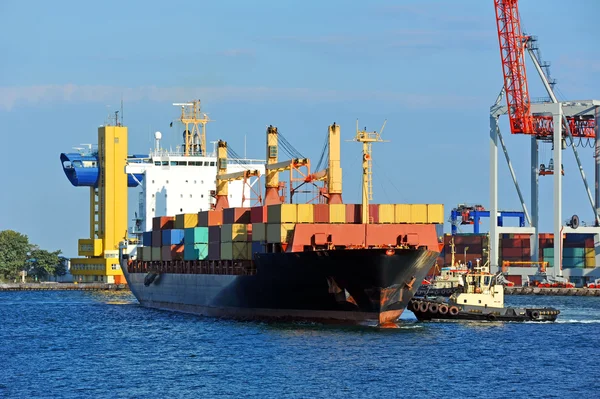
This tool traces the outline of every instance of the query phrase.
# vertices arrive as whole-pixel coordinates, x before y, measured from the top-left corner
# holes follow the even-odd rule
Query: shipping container
[[[386,224],[395,222],[395,205],[393,204],[380,204],[378,205],[379,211],[379,223]]]
[[[269,205],[267,208],[267,221],[269,224],[292,223],[297,223],[297,204],[277,204],[275,205]]]
[[[563,257],[576,258],[584,258],[585,254],[585,248],[563,248]]]
[[[261,242],[253,241],[251,244],[251,250],[253,260],[254,258],[254,254],[259,253],[264,253],[265,251],[265,244]]]
[[[315,204],[313,207],[313,217],[314,223],[329,223],[329,205],[327,204]]]
[[[267,241],[266,234],[266,224],[264,223],[252,223],[252,241],[257,242]]]
[[[162,230],[162,246],[175,245],[184,244],[184,229],[170,229],[168,230]]]
[[[250,223],[254,224],[255,223],[266,223],[267,221],[267,206],[258,206],[256,207],[252,207],[250,211]]]
[[[346,219],[346,223],[350,224],[354,224],[361,223],[361,209],[359,205],[355,204],[346,204],[345,215]]]
[[[182,245],[165,245],[161,247],[161,260],[165,261],[178,260],[182,260],[183,256],[184,246]]]
[[[175,222],[175,228],[178,229],[182,229],[194,227],[198,226],[198,213],[187,213],[183,214],[180,214],[176,215]]]
[[[248,226],[252,226],[245,224],[223,224],[221,231],[221,242],[227,242],[248,241]]]
[[[425,204],[412,204],[411,207],[411,223],[415,223],[419,224],[428,223],[428,206]]]
[[[221,226],[209,226],[208,229],[208,233],[209,243],[218,242],[222,241],[221,240]]]
[[[161,247],[162,245],[162,231],[160,230],[156,230],[152,232],[152,247]]]
[[[250,208],[237,207],[239,208],[227,208],[223,210],[223,224],[251,224],[251,213]]]
[[[223,210],[211,210],[209,211],[202,211],[198,213],[198,226],[202,227],[219,226],[223,224]]]
[[[142,237],[142,245],[144,246],[151,247],[152,245],[152,231],[147,231],[149,232],[143,232]]]
[[[563,258],[562,262],[563,268],[584,268],[585,266],[585,257],[569,257],[563,256]]]
[[[346,221],[345,211],[346,209],[345,204],[329,204],[329,223],[345,223]]]
[[[373,223],[376,224],[380,223],[379,220],[379,206],[376,204],[369,204],[369,223]],[[362,214],[362,204],[360,207]]]
[[[221,245],[221,259],[226,260],[248,260],[252,259],[252,250],[251,243],[247,242],[222,242]]]
[[[184,244],[184,260],[190,260],[188,261],[197,260],[203,260],[207,259],[208,255],[208,244],[204,243],[196,243],[192,244]]]
[[[184,241],[186,245],[191,244],[205,244],[209,242],[209,238],[208,227],[195,227],[191,228],[184,229]]]
[[[295,224],[291,223],[284,223],[282,224],[267,224],[267,242],[272,243],[289,243],[291,239],[294,230]]]
[[[220,256],[220,251],[221,245],[220,241],[215,241],[217,242],[210,242],[208,248],[208,259],[211,260],[217,260],[221,259]]]
[[[502,258],[506,258],[511,257],[509,258],[529,257],[531,256],[531,252],[529,248],[514,248],[508,247],[510,248],[502,248],[500,252],[500,257]],[[515,260],[519,260],[517,259],[512,259]]]
[[[438,224],[444,224],[445,222],[444,212],[444,208],[443,204],[427,204],[427,223]],[[414,223],[419,223],[414,216],[413,218]]]
[[[152,247],[148,246],[144,246],[142,247],[138,247],[137,250],[137,258],[138,260],[147,261],[152,261]]]
[[[153,220],[153,228],[152,230],[172,229],[175,227],[174,224],[175,218],[170,216],[162,216],[158,217],[154,217]]]
[[[585,260],[585,267],[588,268],[592,268],[596,267],[596,255],[594,247],[589,249],[586,249]]]
[[[411,214],[412,206],[411,204],[395,204],[395,223],[411,224],[412,222],[412,218]]]
[[[297,223],[313,223],[314,221],[314,217],[313,204],[297,204]]]
[[[161,261],[161,248],[160,246],[156,247],[155,246],[151,247],[151,260],[154,261]]]

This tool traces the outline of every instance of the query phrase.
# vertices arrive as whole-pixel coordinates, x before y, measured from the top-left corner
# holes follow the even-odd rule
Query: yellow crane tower
[[[342,179],[341,156],[341,144],[340,126],[334,123],[328,127],[328,139],[327,143],[328,159],[327,168],[309,175],[303,180],[307,183],[318,181],[325,181],[326,188],[323,194],[326,198],[328,204],[339,204],[343,203],[342,198]]]
[[[179,120],[185,127],[183,133],[185,148],[184,152],[185,156],[194,155],[206,155],[206,123],[211,122],[207,115],[201,112],[201,104],[200,100],[194,100],[187,103],[175,103],[172,105],[181,107],[181,114]]]
[[[127,236],[127,228],[128,178],[125,172],[128,146],[128,134],[127,127],[121,126],[116,119],[116,124],[98,127],[98,152],[97,156],[98,180],[96,187],[90,187],[90,237],[78,240],[78,255],[82,257],[71,259],[71,272],[76,282],[125,283],[119,263],[118,254],[119,243]]]

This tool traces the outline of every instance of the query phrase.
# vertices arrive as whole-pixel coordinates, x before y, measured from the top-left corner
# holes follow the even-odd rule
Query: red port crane
[[[518,8],[518,0],[494,0],[495,4],[496,18],[502,65],[510,126],[512,134],[527,134],[548,139],[552,137],[554,130],[552,116],[531,115],[531,105],[526,74],[524,50],[530,38],[522,33]],[[595,138],[595,118],[567,117],[568,127],[573,137],[584,138]]]

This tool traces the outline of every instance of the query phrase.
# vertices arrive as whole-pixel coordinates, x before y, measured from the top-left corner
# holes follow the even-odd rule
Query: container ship
[[[301,156],[283,162],[278,159],[279,144],[290,150],[290,145],[274,126],[268,126],[266,133],[266,161],[251,163],[234,155],[225,141],[217,141],[214,156],[193,153],[189,147],[195,141],[186,125],[182,155],[164,154],[145,162],[129,162],[126,167],[127,175],[141,175],[140,213],[134,224],[144,231],[137,231],[139,238],[123,240],[119,247],[120,266],[132,292],[143,306],[235,319],[298,320],[387,325],[397,320],[440,254],[436,229],[443,225],[444,213],[442,204],[371,204],[372,188],[372,144],[381,141],[380,133],[357,130],[354,140],[362,144],[362,204],[345,204],[342,200],[342,171],[340,165],[340,127],[334,123],[328,129],[322,160],[326,159],[324,169],[311,174],[309,160]],[[204,203],[188,199],[190,181],[200,176],[185,175],[186,183],[173,184],[182,168],[168,168],[179,163],[208,162],[203,180],[215,185],[205,193]],[[286,203],[283,188],[289,183],[291,201],[298,188],[292,188],[294,180],[300,185],[318,187],[317,203]],[[173,204],[158,208],[156,199],[158,193]],[[289,182],[279,181],[279,172],[290,171]],[[264,175],[265,197],[255,183]],[[232,192],[230,182],[242,183]],[[228,167],[231,163],[239,166],[233,173]],[[300,172],[301,178],[294,178],[294,172]]]

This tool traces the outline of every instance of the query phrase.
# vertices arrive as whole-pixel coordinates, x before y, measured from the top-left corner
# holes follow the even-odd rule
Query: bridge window
[[[160,161],[155,161],[154,165],[155,163],[155,166],[160,166],[161,165]]]
[[[162,166],[168,166],[168,161],[162,161]]]
[[[175,166],[179,164],[178,163],[177,161],[171,161],[170,164],[171,166]]]
[[[210,166],[214,166],[213,167],[215,166],[215,162],[213,161],[214,162],[210,162]]]

